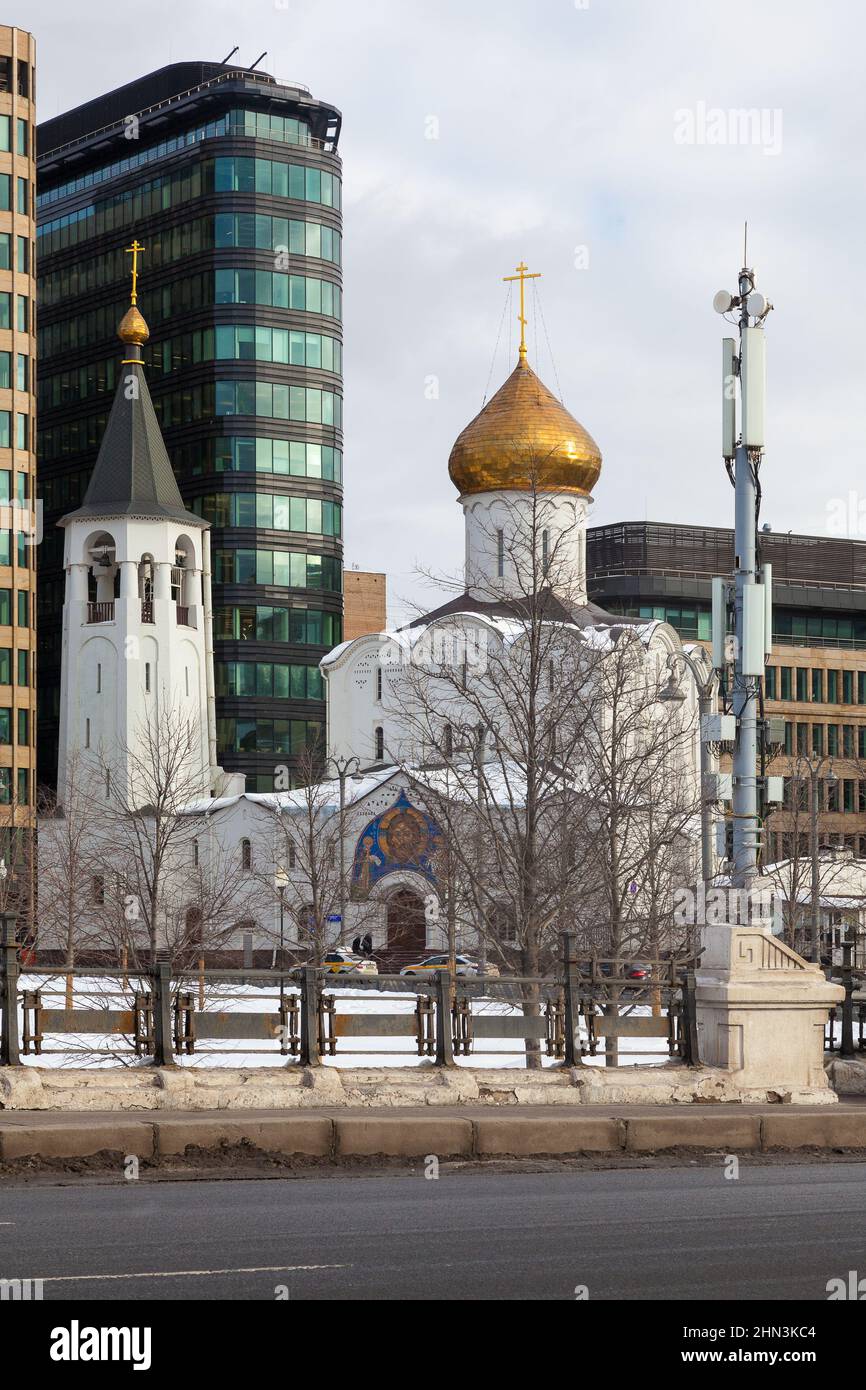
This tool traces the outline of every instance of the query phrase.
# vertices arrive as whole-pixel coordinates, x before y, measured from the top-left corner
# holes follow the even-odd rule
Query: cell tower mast
[[[714,308],[739,326],[739,340],[723,339],[723,458],[735,490],[735,560],[733,576],[713,580],[713,666],[719,671],[721,690],[736,722],[732,772],[733,842],[733,886],[749,888],[757,875],[759,843],[759,787],[758,752],[761,683],[772,640],[772,566],[760,562],[758,531],[761,494],[760,471],[765,443],[766,340],[764,323],[773,306],[755,290],[755,272],[745,264],[739,273],[737,295],[722,290],[714,297]],[[739,393],[739,431],[737,435],[737,397]]]

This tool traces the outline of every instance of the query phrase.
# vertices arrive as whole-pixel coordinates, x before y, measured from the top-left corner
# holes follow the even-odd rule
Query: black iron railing
[[[408,1052],[448,1066],[458,1057],[483,1059],[488,1054],[547,1057],[570,1067],[625,1038],[656,1042],[642,1053],[630,1045],[629,1056],[673,1057],[690,1066],[698,1063],[694,997],[694,959],[682,957],[635,966],[633,961],[605,958],[578,961],[573,934],[564,933],[561,971],[552,976],[454,976],[444,967],[426,976],[329,974],[326,967],[309,964],[288,970],[220,969],[173,970],[167,959],[134,968],[27,965],[24,988],[13,916],[0,919],[0,1065],[20,1066],[22,1057],[101,1049],[80,1040],[93,1035],[120,1053],[131,1052],[166,1067],[179,1055],[190,1057],[217,1045],[221,1053],[235,1051],[287,1056],[308,1067],[326,1058]],[[381,998],[382,1012],[357,1011],[357,991],[373,992]],[[250,994],[231,993],[232,986],[260,987],[255,1008],[231,1009],[233,1002],[250,1003]],[[46,1039],[59,1038],[64,1045],[46,1045]]]

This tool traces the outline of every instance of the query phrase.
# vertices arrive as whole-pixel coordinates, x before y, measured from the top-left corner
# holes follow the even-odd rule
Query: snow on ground
[[[136,1058],[131,1040],[108,1035],[45,1033],[42,1054],[21,1057],[25,1065],[69,1067],[137,1066],[148,1060]],[[175,1055],[177,1065],[240,1068],[279,1066],[293,1059],[280,1053],[278,1041],[208,1040],[197,1041],[194,1055]],[[359,1039],[337,1039],[337,1056],[324,1058],[325,1065],[341,1067],[404,1067],[421,1065],[413,1037],[373,1036]],[[208,983],[205,988],[205,1012],[263,1012],[278,1018],[279,989],[274,983],[262,988],[250,985]],[[335,995],[336,1013],[414,1013],[416,996],[348,987],[326,981],[325,993]],[[75,1003],[78,1008],[132,1009],[132,988],[123,989],[121,979],[75,977]],[[476,1040],[471,1055],[454,1059],[458,1067],[523,1067],[526,1058],[519,1039],[484,1039]],[[660,1065],[669,1058],[665,1038],[620,1039],[620,1065]],[[34,971],[21,976],[21,989],[41,988],[43,1009],[64,1008],[64,981],[62,976],[44,976]],[[521,1011],[512,1004],[488,998],[473,998],[473,1014],[516,1016]],[[583,1058],[586,1064],[604,1066],[603,1047],[600,1043],[598,1056]],[[197,982],[191,979],[188,987],[198,1008]],[[634,1015],[649,1014],[649,1006],[635,1006]],[[555,1065],[557,1059],[542,1056],[543,1066]]]

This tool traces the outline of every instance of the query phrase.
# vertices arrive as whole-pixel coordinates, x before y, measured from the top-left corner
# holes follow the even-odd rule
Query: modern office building
[[[40,406],[39,490],[44,502],[45,539],[40,552],[40,776],[49,783],[56,777],[62,591],[62,534],[55,522],[83,499],[116,386],[116,329],[129,299],[130,243],[141,243],[139,303],[152,333],[143,353],[154,403],[185,504],[212,523],[215,656],[219,758],[226,770],[246,773],[248,790],[272,790],[275,775],[324,733],[325,706],[318,661],[341,638],[342,348],[340,113],[299,85],[222,63],[173,63],[39,126],[38,194]]]
[[[0,850],[3,902],[7,902],[6,889],[24,868],[25,842],[16,831],[32,823],[35,786],[35,570],[37,554],[33,524],[36,401],[34,397],[35,315],[34,249],[35,241],[35,45],[30,33],[0,25]]]
[[[773,565],[773,645],[764,681],[765,713],[785,719],[785,743],[771,770],[785,775],[807,754],[820,766],[820,841],[866,858],[866,540],[763,531],[759,534],[762,558]],[[733,530],[649,522],[630,522],[590,528],[586,542],[589,598],[611,612],[667,620],[683,638],[711,643],[711,578],[733,570]],[[791,853],[807,851],[804,816],[786,818],[783,810],[773,814],[764,860],[788,858]],[[791,843],[792,832],[800,838],[799,846]]]

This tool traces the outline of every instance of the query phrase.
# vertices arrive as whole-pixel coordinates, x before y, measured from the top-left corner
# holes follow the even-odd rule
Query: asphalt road
[[[866,1276],[866,1163],[752,1167],[742,1160],[739,1180],[725,1179],[721,1157],[717,1167],[525,1174],[445,1173],[437,1180],[405,1175],[291,1180],[186,1182],[116,1186],[14,1187],[0,1191],[0,1278],[43,1278],[45,1300],[171,1299],[274,1300],[282,1288],[290,1299],[570,1300],[584,1284],[591,1300],[722,1299],[826,1300],[826,1281],[854,1269]]]

